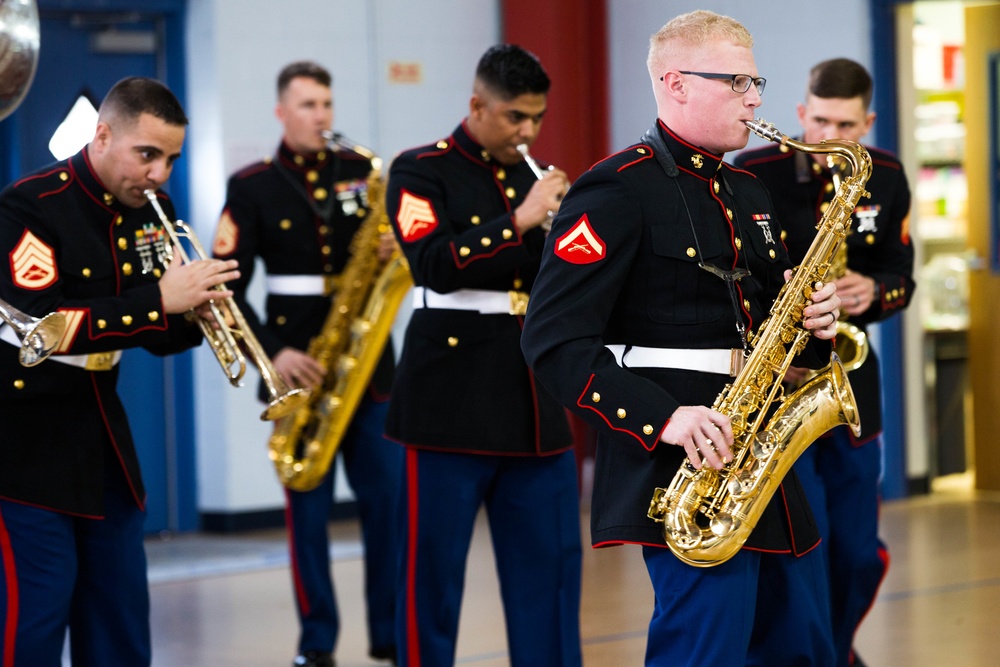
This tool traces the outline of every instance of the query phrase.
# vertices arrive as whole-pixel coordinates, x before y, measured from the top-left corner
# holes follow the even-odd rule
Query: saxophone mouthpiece
[[[744,121],[745,125],[752,131],[760,137],[766,140],[781,144],[786,144],[788,137],[779,131],[773,124],[769,123],[762,118],[759,117],[751,121]]]

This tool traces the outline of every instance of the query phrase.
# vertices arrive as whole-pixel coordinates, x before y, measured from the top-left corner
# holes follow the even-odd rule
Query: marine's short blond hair
[[[672,42],[682,42],[685,46],[696,47],[715,40],[724,40],[746,48],[753,48],[753,38],[747,29],[738,21],[730,17],[706,10],[696,10],[676,17],[667,23],[651,36],[647,64],[651,76],[658,78],[661,74],[657,60],[665,45]]]

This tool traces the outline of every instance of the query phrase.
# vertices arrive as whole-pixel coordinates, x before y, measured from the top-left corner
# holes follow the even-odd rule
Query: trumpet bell
[[[312,389],[297,388],[290,390],[271,401],[268,406],[261,415],[261,420],[268,421],[274,421],[285,417],[293,413],[308,402],[312,394]]]
[[[24,335],[22,345],[20,349],[19,359],[22,366],[31,367],[40,363],[50,356],[58,344],[66,328],[66,320],[64,314],[59,312],[54,312],[47,315],[40,320]]]

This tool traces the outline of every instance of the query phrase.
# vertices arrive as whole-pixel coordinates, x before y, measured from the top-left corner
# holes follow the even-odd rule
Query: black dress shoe
[[[335,667],[336,664],[331,653],[319,651],[306,651],[298,655],[292,663],[292,667]]]
[[[382,661],[383,660],[390,661],[392,665],[397,665],[397,652],[395,646],[388,646],[384,647],[375,647],[371,648],[369,654],[371,658]]]

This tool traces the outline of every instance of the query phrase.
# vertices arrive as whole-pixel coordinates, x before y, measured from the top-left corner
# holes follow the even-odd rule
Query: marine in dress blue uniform
[[[557,210],[556,192],[564,192],[563,174],[539,181],[513,145],[535,139],[549,83],[534,57],[515,46],[502,45],[489,50],[480,61],[469,116],[446,139],[401,153],[391,165],[386,206],[414,278],[414,310],[405,335],[386,427],[388,436],[407,446],[402,518],[405,539],[397,633],[402,665],[440,666],[453,664],[466,559],[477,513],[485,505],[490,527],[505,613],[511,665],[580,665],[579,616],[581,561],[577,484],[571,437],[563,409],[533,377],[519,348],[524,303],[534,284],[545,236],[540,225],[522,231],[527,209],[544,199]],[[527,70],[529,79],[544,78],[544,84],[515,88],[517,69]]]
[[[189,348],[201,341],[201,332],[180,314],[167,314],[167,288],[159,284],[166,271],[165,234],[158,217],[139,189],[129,188],[130,201],[122,201],[122,183],[99,175],[134,178],[133,185],[154,189],[166,179],[181,147],[186,120],[175,98],[158,83],[133,78],[119,83],[109,96],[125,89],[170,107],[164,120],[144,110],[133,125],[102,105],[97,135],[91,144],[73,157],[38,170],[6,188],[0,196],[0,247],[5,255],[0,272],[0,297],[29,314],[64,313],[68,326],[52,357],[38,366],[23,368],[18,362],[18,343],[9,326],[0,327],[0,419],[5,433],[0,442],[0,645],[0,665],[59,666],[67,625],[70,629],[73,665],[137,666],[150,664],[149,605],[143,535],[146,495],[126,414],[116,390],[121,350],[140,346],[159,356]],[[160,193],[161,206],[173,217],[171,202]]]
[[[873,603],[888,566],[888,550],[878,536],[879,482],[881,475],[881,388],[878,358],[871,348],[868,359],[848,376],[857,401],[862,431],[857,437],[846,427],[838,427],[820,439],[801,456],[795,467],[802,480],[819,525],[829,569],[833,627],[839,665],[853,664],[852,644],[856,629]],[[845,319],[865,332],[868,325],[896,315],[910,303],[915,286],[912,276],[913,252],[908,226],[910,193],[903,167],[893,154],[868,146],[873,170],[865,188],[872,194],[857,205],[847,241],[847,269],[873,280],[875,293],[867,308]],[[830,167],[803,153],[772,145],[739,153],[734,163],[758,176],[771,193],[793,263],[801,260],[815,233],[815,225],[836,193]],[[857,91],[817,88],[824,73],[859,71],[870,99],[871,80],[858,63],[838,58],[816,66],[810,88],[824,92],[815,98],[836,99],[841,104],[854,102],[862,120],[868,104],[862,101],[863,89]],[[823,110],[822,115],[834,126],[840,117]],[[867,129],[853,129],[858,141]],[[844,134],[831,128],[833,138]]]
[[[822,584],[817,531],[795,475],[787,475],[743,549],[727,562],[708,568],[695,568],[680,561],[666,548],[661,525],[646,517],[654,489],[668,484],[687,455],[704,466],[727,455],[717,450],[730,421],[707,409],[739,369],[744,335],[762,324],[784,281],[784,270],[791,267],[768,194],[752,175],[730,168],[720,154],[698,144],[741,148],[748,138],[739,119],[751,117],[764,82],[756,76],[747,32],[734,20],[701,10],[674,19],[651,39],[650,68],[660,116],[642,141],[598,163],[575,182],[555,219],[529,306],[522,339],[524,354],[541,381],[561,402],[599,429],[590,527],[593,547],[640,544],[656,596],[648,637],[646,665],[826,665],[832,652],[827,604],[813,592]],[[817,366],[829,359],[830,343],[813,337],[801,356],[803,365]],[[833,312],[806,311],[808,328],[833,326]],[[756,612],[762,602],[780,595],[781,603],[771,617]],[[671,118],[701,140],[697,143],[666,124]],[[688,429],[689,415],[708,416]],[[693,61],[699,72],[674,69]]]
[[[229,179],[225,207],[217,230],[213,252],[218,257],[238,259],[243,277],[231,285],[241,309],[268,356],[274,359],[285,347],[305,351],[324,323],[336,291],[338,277],[349,259],[349,243],[369,212],[367,180],[373,169],[371,157],[334,145],[315,152],[298,152],[283,141],[274,156],[240,170]],[[402,463],[402,448],[382,436],[394,368],[391,345],[386,346],[370,387],[340,446],[347,477],[356,496],[365,554],[365,591],[370,653],[381,660],[395,656],[394,625],[396,599],[395,583],[398,560],[396,519]],[[331,572],[327,526],[333,504],[335,469],[334,465],[317,488],[303,492],[286,489],[286,512],[294,590],[301,631],[299,642],[300,662],[330,660],[339,635],[340,622]],[[267,280],[266,318],[263,322],[244,300],[257,256],[263,260]],[[329,98],[329,88],[300,73],[294,78],[307,79],[316,91]],[[261,387],[261,398],[266,401],[267,391]]]

